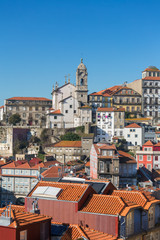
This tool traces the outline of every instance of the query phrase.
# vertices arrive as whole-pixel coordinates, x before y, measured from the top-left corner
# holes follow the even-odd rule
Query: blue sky
[[[120,84],[126,81],[130,82],[141,77],[141,71],[151,64],[160,67],[159,55],[160,29],[160,2],[157,0],[152,1],[144,0],[83,0],[79,1],[73,0],[13,0],[0,0],[0,81],[1,83],[0,104],[3,104],[4,99],[15,96],[29,96],[46,97],[51,98],[52,85],[57,81],[60,85],[64,83],[64,76],[71,73],[71,82],[75,83],[76,69],[82,57],[88,70],[88,78],[89,92],[101,90],[116,84]]]

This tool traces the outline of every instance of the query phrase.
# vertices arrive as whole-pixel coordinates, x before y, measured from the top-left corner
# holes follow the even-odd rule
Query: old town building
[[[52,105],[52,101],[50,99],[38,97],[13,97],[5,100],[4,109],[4,117],[7,123],[8,121],[10,116],[14,114],[19,114],[21,118],[21,121],[19,125],[26,126],[26,125],[31,126],[46,126],[46,111],[50,109]]]
[[[142,114],[146,117],[154,117],[152,118],[156,121],[154,122],[158,122],[160,118],[160,70],[154,66],[149,66],[149,67],[145,69],[142,73],[142,79],[138,79],[126,85],[134,89],[142,95]]]
[[[83,64],[83,60],[81,58],[81,62],[78,67],[76,73],[76,85],[72,84],[68,78],[68,83],[66,80],[64,85],[58,87],[58,83],[56,83],[55,88],[53,85],[52,96],[52,108],[49,112],[48,110],[47,119],[47,128],[70,128],[84,125],[87,122],[92,122],[92,111],[91,107],[88,106],[88,75],[86,66]]]
[[[113,137],[116,136],[123,137],[124,122],[125,116],[125,109],[123,108],[98,108],[97,111],[96,117],[97,133],[96,140],[97,142],[102,141],[106,141],[111,142]]]

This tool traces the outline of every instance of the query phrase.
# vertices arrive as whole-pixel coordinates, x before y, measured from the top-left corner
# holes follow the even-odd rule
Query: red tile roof
[[[115,237],[106,233],[100,232],[93,229],[88,228],[84,227],[81,226],[81,228],[89,240],[115,240],[118,238],[116,237]]]
[[[99,108],[98,107],[97,112],[125,112],[125,108]]]
[[[160,80],[160,77],[146,77],[141,80]]]
[[[59,142],[54,144],[54,147],[76,147],[81,148],[82,144],[81,141],[61,141]]]
[[[127,128],[141,128],[141,126],[137,125],[139,124],[134,123],[130,124],[124,127]]]
[[[153,146],[153,144],[149,139],[147,142],[142,145],[144,146]]]
[[[22,209],[18,209],[17,207],[12,207],[11,210],[11,216],[13,221],[12,222],[8,227],[18,228],[21,227],[37,222],[42,222],[47,220],[51,220],[51,217],[49,217],[33,213],[30,213],[22,211]],[[1,208],[0,211],[0,216],[3,213],[6,208]],[[9,216],[9,211],[8,214]]]
[[[153,66],[151,66],[147,68],[142,72],[149,71],[157,71],[155,72],[159,71],[158,72],[160,71],[157,67]]]
[[[119,157],[120,163],[133,164],[137,164],[137,162],[135,158],[131,155],[130,154],[120,150],[118,150],[118,153],[121,155]]]
[[[41,175],[45,178],[57,178],[55,177],[59,178],[57,177],[62,177],[62,167],[60,166],[54,166],[44,171]]]
[[[158,143],[154,145],[154,147],[159,146],[160,146],[160,142],[158,142]]]
[[[58,182],[53,182],[39,181],[33,190],[29,193],[29,197],[31,197],[36,188],[40,186],[47,186],[61,188],[62,190],[60,194],[57,199],[59,200],[72,201],[79,201],[88,188],[90,188],[90,192],[92,193],[96,193],[95,192],[92,188],[92,187],[87,185],[87,184],[66,183]]]
[[[55,115],[62,115],[61,110],[59,109],[57,110],[56,110],[52,112],[51,112],[48,114]]]
[[[17,100],[24,101],[50,101],[51,103],[52,100],[46,98],[40,97],[11,97],[13,98],[9,98],[5,100],[16,100],[19,101]]]
[[[125,207],[125,203],[124,202],[120,197],[114,196],[105,195],[93,194],[86,202],[83,206],[81,210],[79,211],[84,212],[88,212],[104,214],[109,214],[116,215],[120,214],[124,207]]]
[[[0,109],[4,108],[4,104],[3,106],[0,106]]]

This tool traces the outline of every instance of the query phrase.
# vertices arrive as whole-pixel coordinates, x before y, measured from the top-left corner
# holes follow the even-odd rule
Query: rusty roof
[[[76,202],[80,200],[84,193],[86,192],[87,188],[90,188],[90,192],[92,193],[96,193],[95,192],[92,188],[92,187],[86,184],[68,183],[59,182],[55,182],[39,181],[32,191],[30,192],[28,196],[31,197],[32,197],[33,192],[38,188],[36,187],[43,186],[47,186],[52,187],[61,188],[62,190],[58,197],[56,198],[59,200],[72,201],[76,201]]]

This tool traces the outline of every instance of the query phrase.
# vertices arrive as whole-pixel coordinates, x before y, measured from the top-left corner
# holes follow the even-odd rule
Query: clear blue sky
[[[0,104],[2,105],[5,98],[16,96],[39,96],[51,98],[52,84],[58,81],[59,85],[64,84],[64,75],[70,73],[72,82],[75,82],[76,70],[82,56],[88,71],[88,78],[89,92],[98,91],[116,84],[120,84],[126,81],[130,82],[141,77],[141,71],[145,69],[148,65],[154,65],[160,68],[160,1],[156,0],[152,1],[144,0],[82,0],[80,1],[74,0],[0,0],[0,91]]]

